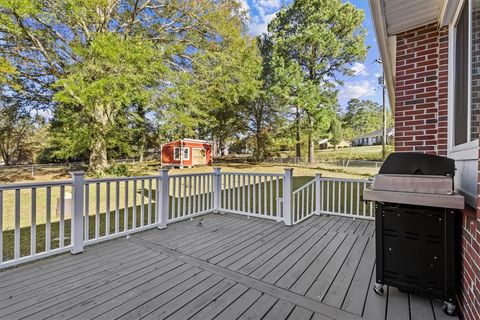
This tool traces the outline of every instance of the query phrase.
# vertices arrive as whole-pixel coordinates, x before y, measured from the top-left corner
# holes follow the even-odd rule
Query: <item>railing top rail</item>
[[[73,181],[69,180],[64,180],[62,181],[53,181],[39,182],[17,183],[8,184],[0,185],[0,190],[6,190],[25,189],[39,188],[48,187],[52,187],[71,186]]]
[[[222,175],[236,175],[255,176],[260,176],[277,177],[281,177],[285,176],[283,174],[271,173],[258,173],[240,172],[221,172]]]
[[[150,176],[145,176],[125,177],[120,177],[100,178],[95,178],[85,179],[85,183],[88,184],[102,183],[111,182],[119,182],[139,180],[156,179],[160,177],[158,175],[154,176],[152,175]]]
[[[321,177],[321,181],[332,181],[339,182],[337,181],[346,182],[352,182],[367,183],[371,183],[371,180],[367,179],[360,179],[342,178],[325,177]]]
[[[210,173],[200,173],[182,174],[174,174],[168,176],[171,178],[182,177],[205,176],[209,176],[215,174],[212,172],[208,172]]]
[[[297,194],[298,193],[304,189],[308,187],[316,182],[315,179],[312,179],[312,180],[308,182],[299,188],[294,191],[293,190],[293,194]]]

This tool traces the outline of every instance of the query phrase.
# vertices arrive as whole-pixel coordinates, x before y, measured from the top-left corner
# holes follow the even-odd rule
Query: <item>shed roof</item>
[[[165,145],[174,143],[179,142],[188,142],[195,143],[208,144],[212,144],[212,142],[207,140],[195,139],[183,138],[185,139],[180,139],[167,142],[162,144],[162,146]]]

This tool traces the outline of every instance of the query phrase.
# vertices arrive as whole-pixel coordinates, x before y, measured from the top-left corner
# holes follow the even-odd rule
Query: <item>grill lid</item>
[[[454,177],[455,173],[455,167],[454,160],[445,157],[420,153],[397,152],[389,155],[379,170],[379,174],[394,174],[417,175],[426,175],[447,176]]]

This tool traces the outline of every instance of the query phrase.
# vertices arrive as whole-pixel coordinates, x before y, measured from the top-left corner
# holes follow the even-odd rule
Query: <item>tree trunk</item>
[[[315,143],[310,134],[309,133],[308,140],[308,146],[309,144],[308,153],[308,161],[310,164],[314,164],[315,162],[315,157],[314,153],[315,149]]]
[[[93,172],[98,173],[104,172],[108,167],[107,152],[106,140],[104,136],[99,135],[91,142],[91,151],[89,161],[89,171]]]
[[[300,114],[299,109],[300,108],[296,107],[296,161],[294,162],[298,163],[301,159],[301,151],[300,132]]]
[[[94,120],[95,124],[93,126],[92,139],[90,148],[89,167],[89,171],[96,173],[101,173],[105,171],[108,167],[107,146],[106,135],[107,131],[108,119],[104,106],[96,106],[94,110]]]
[[[144,108],[143,105],[139,105],[137,111],[138,116],[141,118],[140,125],[141,131],[140,135],[138,152],[139,156],[139,161],[142,162],[144,161],[144,155],[146,144],[147,137],[146,136],[147,129],[146,120],[146,113]]]

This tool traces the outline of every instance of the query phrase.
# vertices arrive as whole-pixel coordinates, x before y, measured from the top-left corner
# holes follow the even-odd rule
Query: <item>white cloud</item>
[[[276,10],[282,6],[282,0],[254,0],[253,3],[258,6],[264,8],[268,9],[268,8]]]
[[[283,4],[283,0],[252,0],[248,4],[246,0],[242,0],[242,7],[246,6],[249,7],[249,10],[251,18],[249,29],[251,34],[255,36],[259,35],[263,33],[267,32],[267,28],[269,23],[274,18],[276,14],[281,8]]]
[[[249,16],[250,13],[250,8],[248,4],[247,0],[238,0],[238,2],[240,5],[241,9],[245,11]]]
[[[267,32],[267,28],[269,23],[272,21],[276,14],[276,11],[275,13],[269,14],[264,16],[262,21],[257,23],[251,23],[250,28],[250,32],[251,34],[256,36]]]
[[[366,69],[367,69],[365,65],[365,64],[357,62],[355,63],[354,63],[351,69],[354,71],[354,75],[360,75],[364,76],[365,75],[369,75],[369,74]]]
[[[344,84],[346,85],[339,88],[339,99],[347,101],[354,98],[366,98],[375,95],[376,86],[367,80],[357,82]]]
[[[52,118],[52,112],[48,109],[45,110],[41,109],[33,109],[31,110],[30,111],[30,115],[33,117],[37,116],[37,115],[42,117],[48,119]]]

